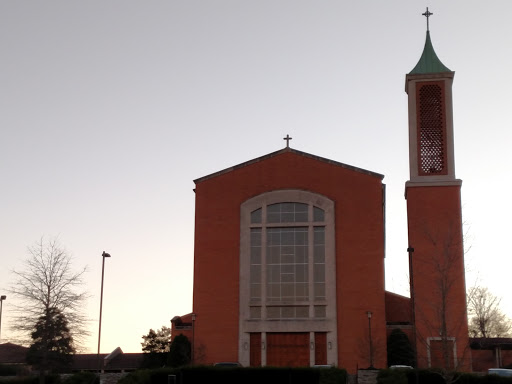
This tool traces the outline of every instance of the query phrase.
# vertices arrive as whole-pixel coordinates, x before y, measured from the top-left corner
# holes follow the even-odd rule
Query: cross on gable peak
[[[285,137],[282,139],[286,141],[286,148],[289,148],[289,141],[292,140],[292,136],[291,138],[287,133],[286,137]]]

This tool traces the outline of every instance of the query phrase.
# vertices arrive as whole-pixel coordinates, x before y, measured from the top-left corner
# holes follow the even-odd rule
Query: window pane
[[[272,248],[267,248],[267,264],[276,264],[280,263],[280,248],[278,247],[270,247]]]
[[[294,275],[289,273],[287,274],[282,274],[281,277],[281,281],[286,283],[293,283],[294,281]]]
[[[317,207],[314,207],[313,210],[313,221],[318,222],[324,221],[325,219],[324,212],[325,211]]]
[[[325,231],[324,227],[315,227],[314,230],[314,263],[324,263],[325,261]]]
[[[294,222],[307,222],[308,220],[308,212],[297,212],[295,215]]]
[[[276,319],[280,318],[280,307],[267,307],[267,318],[272,319]]]
[[[281,233],[281,245],[293,245],[294,243],[294,233],[293,229],[292,229],[288,231],[284,230]]]
[[[251,229],[251,233],[250,264],[250,301],[261,300],[261,251],[262,247],[261,240],[261,229]]]
[[[308,228],[300,227],[289,227],[281,228],[267,228],[267,285],[269,285],[267,296],[267,300],[278,301],[284,301],[307,300],[308,292],[307,288],[308,278],[308,261],[307,257],[308,241]],[[296,244],[298,238],[300,242],[300,246]],[[274,286],[279,285],[279,290]],[[301,284],[300,288],[296,284]],[[275,285],[270,287],[270,284]]]
[[[308,318],[309,316],[309,307],[305,306],[300,306],[302,307],[296,307],[296,318]]]
[[[297,264],[296,266],[295,264],[295,281],[298,282],[306,282],[308,281],[307,276],[308,278],[308,270],[307,265],[301,265]]]
[[[251,224],[258,224],[262,222],[261,220],[262,218],[262,209],[260,208],[252,212],[251,213]]]
[[[296,290],[296,300],[301,301],[305,301],[309,300],[309,291],[308,287],[309,287],[307,283],[297,283],[295,284]]]
[[[325,263],[326,255],[325,235],[326,211],[315,205],[285,201],[256,209],[250,212],[250,227],[249,272],[249,315],[251,319],[290,319],[297,318],[306,319],[312,316],[325,319],[326,308],[324,304],[326,288],[326,267]],[[312,307],[307,303],[314,300],[322,300]],[[264,290],[266,297],[261,297]]]
[[[314,286],[315,291],[314,295],[316,300],[324,300],[325,298],[325,283],[315,283]]]
[[[325,263],[325,249],[323,245],[319,246],[315,246],[314,249],[314,263]]]
[[[314,230],[314,244],[317,245],[324,245],[325,243],[325,232],[324,227],[315,227]]]
[[[268,265],[267,268],[267,282],[272,283],[279,283],[280,281],[280,265]]]
[[[326,316],[326,306],[314,306],[314,317],[317,318],[325,318]]]
[[[297,245],[306,245],[308,242],[308,234],[304,227],[304,230],[302,231],[296,231],[295,234],[294,244]]]
[[[324,264],[315,264],[314,267],[314,282],[316,283],[325,282],[325,268]]]
[[[286,203],[281,203],[269,205],[267,208],[267,223],[279,223],[308,222],[308,204],[298,203],[292,203],[288,202]]]
[[[250,318],[255,319],[260,319],[261,317],[261,307],[250,307]]]
[[[291,300],[295,299],[295,295],[294,284],[290,283],[283,283],[281,284],[282,294],[282,299],[285,300]]]
[[[295,307],[282,307],[281,312],[281,317],[284,318],[294,318],[295,316]]]
[[[251,283],[250,288],[250,292],[251,298],[250,296],[251,301],[257,301],[261,300],[261,284],[253,283]]]
[[[267,222],[270,223],[279,223],[280,221],[280,215],[279,213],[275,213],[267,212]]]
[[[261,245],[261,236],[262,232],[261,228],[252,228],[251,231],[251,245]]]
[[[283,222],[285,223],[290,222],[295,222],[295,217],[294,212],[282,212],[280,217],[280,221],[278,222]]]
[[[277,284],[273,283],[275,284],[267,284],[267,299],[270,301],[279,301],[281,298],[281,293],[280,284]]]
[[[252,284],[261,283],[261,266],[259,265],[252,265],[250,269],[250,276],[251,282]]]
[[[281,262],[284,264],[290,264],[294,263],[295,259],[294,253],[292,252],[288,252],[290,253],[283,254],[281,257]],[[293,251],[293,248],[292,249]]]
[[[251,247],[251,265],[257,264],[261,264],[261,247]]]
[[[294,203],[294,206],[295,212],[300,213],[307,213],[308,211],[308,204],[300,203]]]
[[[279,206],[281,212],[287,213],[288,212],[294,212],[294,203],[283,203],[279,204],[275,204]]]
[[[271,245],[277,245],[277,246],[281,245],[281,233],[272,229],[269,229],[268,231],[267,240],[270,246]]]

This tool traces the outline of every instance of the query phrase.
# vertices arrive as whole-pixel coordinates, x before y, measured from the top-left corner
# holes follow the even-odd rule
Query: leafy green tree
[[[40,383],[44,383],[44,376],[46,372],[53,372],[53,373],[65,371],[71,365],[75,349],[73,345],[73,339],[70,333],[66,319],[59,309],[55,308],[49,308],[45,315],[41,316],[35,324],[35,328],[31,335],[33,341],[27,353],[27,362],[37,368],[40,374]]]
[[[188,338],[185,335],[181,334],[174,337],[171,343],[168,362],[171,367],[178,367],[186,365],[191,362],[191,344]]]
[[[394,329],[390,334],[388,338],[387,348],[387,352],[388,366],[397,365],[403,365],[414,366],[414,351],[412,346],[407,336],[402,330],[398,329]]]
[[[171,344],[171,328],[164,326],[155,332],[152,328],[147,335],[142,336],[143,342],[141,343],[144,354],[144,360],[143,365],[147,368],[152,368],[165,366],[167,362]]]

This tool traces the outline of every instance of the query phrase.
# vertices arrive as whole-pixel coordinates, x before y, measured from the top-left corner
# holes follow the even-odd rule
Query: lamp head
[[[105,252],[106,251],[103,251],[102,256],[103,257],[111,257],[111,255],[110,254]]]
[[[372,312],[371,311],[367,311],[367,315],[369,319],[372,317]]]
[[[2,295],[0,298],[1,301],[2,299],[2,301],[6,299],[6,295]]]

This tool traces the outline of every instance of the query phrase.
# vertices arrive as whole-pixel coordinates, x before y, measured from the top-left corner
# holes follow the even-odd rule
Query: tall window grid
[[[263,206],[251,212],[250,251],[250,318],[285,319],[316,317],[325,317],[325,212],[314,205],[294,202],[285,202]],[[262,314],[262,306],[265,310]]]

